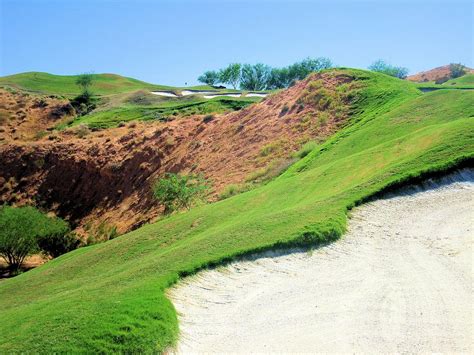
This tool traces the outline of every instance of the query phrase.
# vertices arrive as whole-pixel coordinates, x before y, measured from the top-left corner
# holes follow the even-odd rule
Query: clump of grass
[[[86,241],[86,245],[92,245],[102,243],[115,238],[119,236],[116,225],[109,224],[103,221],[97,225],[93,225],[90,223],[85,224],[85,229],[88,234]]]
[[[310,141],[306,143],[293,155],[296,159],[297,158],[301,159],[305,157],[312,151],[317,147],[317,143],[313,141]]]
[[[265,167],[257,170],[253,173],[249,174],[245,180],[246,182],[259,183],[264,183],[269,181],[275,178],[283,173],[291,164],[295,162],[295,158],[284,158],[273,161]]]
[[[228,198],[238,194],[242,193],[251,189],[252,185],[248,184],[231,184],[227,186],[226,186],[219,196],[219,200],[227,199]]]
[[[262,148],[259,153],[260,156],[263,157],[269,156],[271,154],[281,149],[282,142],[280,141],[273,141],[275,142],[271,142],[262,147]]]

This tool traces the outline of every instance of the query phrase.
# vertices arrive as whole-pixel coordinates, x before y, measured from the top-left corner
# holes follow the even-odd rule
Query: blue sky
[[[412,73],[453,62],[460,62],[473,67],[473,6],[471,1],[359,1],[339,0],[313,1],[269,0],[240,1],[222,0],[176,0],[172,1],[148,0],[123,1],[103,0],[1,0],[0,21],[0,76],[27,71],[41,71],[59,74],[77,74],[83,72],[116,73],[156,83],[174,85],[194,84],[198,75],[208,69],[217,69],[231,62],[265,63],[274,66],[284,66],[307,57],[327,56],[340,66],[364,68],[379,57],[393,64],[408,67]]]

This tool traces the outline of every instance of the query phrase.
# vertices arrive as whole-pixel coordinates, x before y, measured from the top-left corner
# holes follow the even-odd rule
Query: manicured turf
[[[422,88],[445,89],[474,89],[474,74],[466,74],[458,78],[452,79],[447,81],[442,84],[436,84],[433,80],[432,82],[418,83],[416,84],[418,88]]]
[[[222,97],[210,99],[206,99],[197,97],[185,97],[187,98],[170,99],[154,105],[139,105],[131,104],[119,105],[113,108],[108,108],[104,110],[95,111],[85,116],[78,117],[68,125],[73,126],[81,124],[86,124],[92,128],[108,128],[117,126],[120,122],[126,122],[134,120],[141,120],[145,121],[152,120],[160,120],[164,121],[172,119],[176,116],[187,116],[197,114],[212,114],[238,110],[253,103],[260,101],[259,97],[240,98]],[[67,126],[63,125],[59,128],[64,128]]]
[[[15,88],[27,91],[45,94],[51,94],[67,96],[71,96],[78,95],[81,90],[76,84],[77,75],[57,75],[40,72],[27,72],[8,76],[0,77],[0,86]],[[115,94],[140,90],[157,90],[180,91],[185,89],[204,90],[216,90],[211,87],[204,85],[194,87],[182,88],[152,84],[135,79],[114,74],[93,74],[93,85],[90,90],[96,95],[106,95]],[[233,90],[223,90],[227,92]]]
[[[466,74],[458,78],[448,80],[447,82],[443,83],[443,85],[448,86],[453,86],[459,85],[466,86],[470,86],[474,87],[474,74]]]
[[[175,309],[165,296],[164,290],[184,275],[244,253],[279,246],[310,245],[338,238],[345,229],[347,208],[394,183],[419,176],[424,172],[442,170],[474,157],[474,91],[445,90],[422,94],[410,83],[380,74],[356,70],[343,70],[358,79],[364,87],[355,95],[354,114],[349,125],[287,170],[283,175],[261,187],[219,202],[195,208],[188,212],[174,215],[103,244],[76,250],[22,275],[0,283],[0,352],[145,352],[162,351],[175,342],[179,334]]]

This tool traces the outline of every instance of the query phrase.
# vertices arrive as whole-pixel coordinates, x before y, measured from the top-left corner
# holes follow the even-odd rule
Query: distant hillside
[[[421,72],[410,76],[409,75],[407,79],[414,82],[430,82],[445,78],[450,77],[450,70],[449,65],[444,65],[446,66],[441,66],[427,71]],[[465,66],[467,74],[474,74],[474,70]],[[469,83],[464,83],[467,84]]]
[[[16,88],[27,91],[46,94],[69,95],[76,95],[80,92],[80,88],[76,84],[77,75],[71,75],[65,76],[39,72],[26,72],[3,77],[0,77],[0,86],[6,86]],[[98,95],[104,95],[128,92],[144,89],[155,90],[172,89],[171,87],[152,84],[135,79],[121,76],[116,74],[93,74],[94,79],[93,92]]]

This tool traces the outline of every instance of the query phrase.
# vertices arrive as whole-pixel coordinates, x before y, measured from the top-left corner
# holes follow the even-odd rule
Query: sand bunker
[[[172,92],[166,91],[152,91],[151,93],[155,95],[163,96],[168,97],[183,97],[191,95],[202,95],[205,99],[210,99],[218,97],[243,97],[241,96],[250,97],[265,97],[268,95],[265,93],[249,93],[245,95],[241,93],[235,92],[237,93],[217,93],[213,91],[189,90],[182,90],[180,96]]]
[[[175,93],[163,91],[152,91],[151,93],[155,95],[169,97],[177,97],[179,96],[175,94]]]
[[[180,282],[169,294],[179,314],[181,334],[177,352],[319,352],[384,353],[473,352],[473,327],[472,246],[474,234],[474,173],[466,170],[444,185],[432,185],[428,190],[408,191],[401,195],[369,203],[354,210],[345,237],[339,241],[311,252],[299,252],[271,257],[268,253],[257,259],[238,262],[215,270],[201,272]]]

